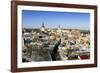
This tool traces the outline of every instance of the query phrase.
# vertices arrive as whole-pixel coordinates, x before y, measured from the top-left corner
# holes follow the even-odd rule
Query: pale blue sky
[[[61,28],[78,29],[84,29],[89,30],[90,28],[90,14],[88,13],[81,13],[77,12],[79,13],[73,12],[60,12],[46,11],[39,11],[27,10],[23,10],[22,13],[22,20],[23,28],[40,28],[42,24],[43,21],[46,28],[56,28],[60,25]]]

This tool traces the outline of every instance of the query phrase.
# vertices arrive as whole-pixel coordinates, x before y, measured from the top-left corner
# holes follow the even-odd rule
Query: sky
[[[84,13],[80,12],[82,13],[76,12],[62,12],[48,11],[42,11],[28,10],[22,10],[22,22],[23,28],[41,28],[43,22],[45,26],[45,28],[58,28],[60,26],[61,28],[65,28],[68,29],[66,28],[71,29],[80,29],[89,30],[90,28],[90,14],[88,13]]]

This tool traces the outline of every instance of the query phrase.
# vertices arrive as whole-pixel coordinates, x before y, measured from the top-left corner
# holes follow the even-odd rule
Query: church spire
[[[44,27],[44,22],[42,22],[42,26],[44,29],[45,25]]]
[[[45,31],[44,21],[43,23],[42,21],[41,31]]]
[[[58,27],[60,30],[60,25]]]

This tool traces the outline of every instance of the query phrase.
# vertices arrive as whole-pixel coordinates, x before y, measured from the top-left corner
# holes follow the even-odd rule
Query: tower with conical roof
[[[44,23],[43,21],[42,24],[42,28],[45,28]]]
[[[43,23],[42,21],[41,31],[45,31],[44,21]]]

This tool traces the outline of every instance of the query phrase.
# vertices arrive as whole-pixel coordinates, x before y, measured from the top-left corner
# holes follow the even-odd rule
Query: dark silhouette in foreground
[[[56,61],[56,57],[58,50],[58,48],[61,42],[61,38],[58,42],[59,43],[56,43],[53,49],[53,51],[51,55],[53,61]]]

